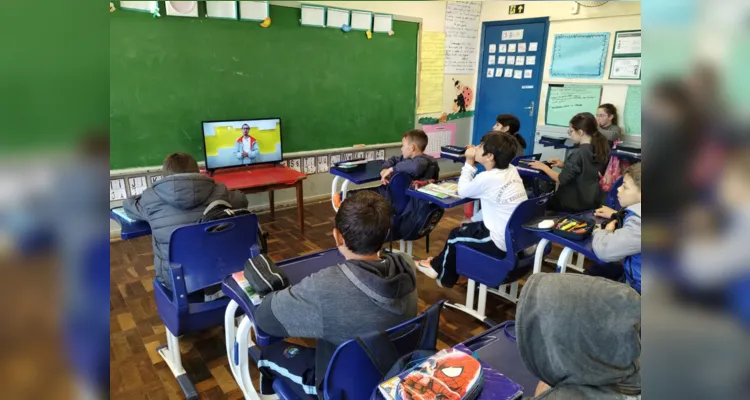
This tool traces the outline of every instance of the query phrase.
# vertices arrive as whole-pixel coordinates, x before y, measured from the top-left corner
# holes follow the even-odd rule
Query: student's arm
[[[395,165],[393,168],[394,173],[404,173],[409,175],[413,178],[419,178],[423,176],[429,164],[429,162],[425,159],[420,157],[420,158],[409,159],[405,159]]]
[[[236,190],[230,190],[229,193],[229,201],[233,208],[237,209],[240,208],[247,209],[249,205],[246,195],[240,191]]]
[[[146,221],[145,212],[141,203],[141,195],[137,195],[129,198],[126,198],[123,202],[123,206],[124,210],[129,217],[136,220]]]
[[[604,230],[598,230],[593,233],[593,241],[592,245],[594,252],[602,261],[609,262],[615,262],[629,256],[641,253],[641,218],[631,217],[625,221],[624,226],[611,233]]]
[[[389,158],[383,163],[382,168],[383,169],[387,169],[393,167],[401,161],[402,157],[403,156],[394,156]]]
[[[570,156],[566,159],[561,171],[558,175],[556,172],[554,176],[548,173],[549,176],[561,185],[566,185],[574,181],[577,177],[581,175],[583,160],[581,154],[577,151],[573,151]]]
[[[482,210],[480,210],[472,216],[471,219],[472,222],[478,222],[483,221],[483,219]]]
[[[274,292],[266,296],[255,312],[255,322],[260,329],[271,336],[281,337],[321,338],[323,334],[323,317],[321,307],[316,295],[314,277],[307,277],[297,284],[280,291]]]
[[[477,198],[488,190],[487,184],[483,178],[482,180],[482,175],[475,179],[475,175],[478,169],[466,162],[462,168],[458,184],[458,195],[467,198]]]

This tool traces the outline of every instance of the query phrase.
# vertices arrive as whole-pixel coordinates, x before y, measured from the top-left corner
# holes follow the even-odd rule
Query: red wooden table
[[[275,190],[285,189],[295,187],[296,191],[298,218],[300,233],[304,234],[303,186],[302,182],[308,176],[282,165],[276,166],[260,166],[255,168],[245,169],[219,170],[214,173],[213,178],[216,182],[220,182],[226,185],[230,190],[239,190],[246,194],[265,192],[269,193],[270,214],[272,219],[275,218],[274,193]]]

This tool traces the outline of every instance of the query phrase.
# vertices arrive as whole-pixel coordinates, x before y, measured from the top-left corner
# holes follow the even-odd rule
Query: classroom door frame
[[[483,75],[481,70],[482,60],[484,60],[485,52],[488,51],[485,43],[486,37],[486,30],[490,27],[537,23],[544,23],[544,30],[543,37],[540,44],[540,59],[538,64],[541,68],[534,82],[536,89],[536,102],[537,106],[532,131],[536,132],[538,122],[539,110],[538,106],[540,102],[544,71],[546,67],[546,55],[550,24],[550,16],[542,17],[493,21],[486,21],[482,23],[480,43],[480,50],[477,68],[477,90],[475,98],[479,100],[482,87]],[[474,123],[472,130],[471,144],[477,144],[485,132],[478,132],[478,125]],[[527,149],[533,150],[535,142],[527,143]],[[475,111],[474,122],[475,122],[479,104],[477,103],[475,107]]]

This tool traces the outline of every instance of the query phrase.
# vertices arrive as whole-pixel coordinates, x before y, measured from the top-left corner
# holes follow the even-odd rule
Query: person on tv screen
[[[248,124],[243,124],[242,129],[243,135],[237,139],[235,146],[235,156],[244,164],[249,161],[250,163],[254,162],[259,154],[259,147],[256,139],[249,135],[250,127]]]

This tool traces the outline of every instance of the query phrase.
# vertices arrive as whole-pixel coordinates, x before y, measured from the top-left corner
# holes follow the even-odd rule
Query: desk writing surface
[[[593,234],[584,240],[578,241],[571,240],[564,238],[552,233],[551,231],[540,231],[532,230],[538,237],[549,240],[549,241],[572,249],[577,252],[582,253],[587,258],[598,264],[605,264],[605,262],[600,260],[595,254],[592,247],[593,239]]]
[[[466,159],[464,155],[455,155],[451,154],[441,153],[440,156],[441,159],[446,159],[451,160],[457,163],[463,163],[467,160]]]
[[[145,221],[134,220],[130,221],[120,215],[125,213],[123,207],[116,207],[110,210],[110,218],[120,225],[121,229],[121,238],[126,240],[142,236],[151,235],[151,230],[150,225]]]
[[[534,394],[537,385],[539,381],[526,367],[522,360],[516,342],[506,336],[501,325],[491,328],[477,336],[461,343],[474,352],[480,360],[488,364],[494,369],[520,385],[524,388],[524,396],[531,398]],[[514,334],[515,329],[509,328],[510,332]]]
[[[364,169],[356,170],[358,171],[348,172],[342,171],[332,166],[329,171],[333,175],[338,176],[358,185],[381,180],[380,173],[382,169],[383,161],[375,160],[377,161],[371,161],[367,163]]]
[[[475,201],[474,199],[468,198],[463,198],[451,196],[442,199],[417,190],[409,189],[405,192],[408,196],[413,197],[427,201],[437,205],[442,208],[445,209],[451,208]]]
[[[274,167],[234,170],[225,172],[217,171],[212,178],[217,182],[225,184],[229,190],[255,188],[280,184],[286,184],[291,185],[307,177],[307,175],[284,166],[274,166]]]

